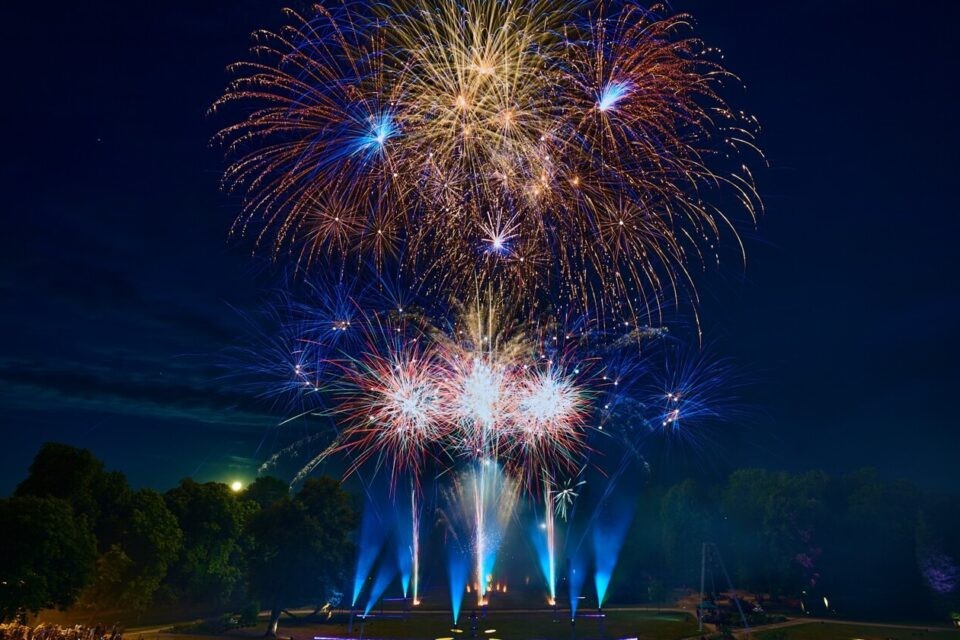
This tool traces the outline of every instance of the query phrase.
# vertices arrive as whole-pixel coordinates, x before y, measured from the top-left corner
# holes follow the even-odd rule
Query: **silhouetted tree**
[[[888,482],[881,479],[874,470],[866,469],[848,475],[835,483],[834,528],[832,540],[824,546],[824,573],[823,590],[828,590],[832,601],[845,612],[857,615],[872,615],[897,611],[918,611],[924,608],[927,597],[916,564],[916,530],[921,497],[916,487],[904,482]]]
[[[144,489],[131,494],[111,539],[117,540],[97,558],[96,578],[88,590],[84,592],[82,601],[89,606],[97,608],[116,607],[142,612],[152,603],[154,594],[167,574],[169,564],[176,560],[182,544],[182,534],[176,519],[166,506],[163,497],[155,491]]]
[[[88,450],[57,443],[46,443],[41,447],[30,467],[28,476],[17,488],[15,495],[57,497],[69,503],[79,523],[88,528],[95,536],[98,553],[93,581],[80,597],[81,604],[93,608],[124,608],[142,611],[150,604],[170,562],[175,558],[181,543],[181,533],[176,520],[166,507],[161,496],[152,490],[132,491],[123,473],[107,471],[102,463]]]
[[[285,497],[289,495],[289,486],[281,480],[270,476],[260,476],[245,489],[241,495],[243,499],[254,501],[261,508],[267,507]]]
[[[697,584],[699,578],[701,547],[703,543],[713,541],[714,535],[713,516],[710,510],[708,497],[693,480],[687,480],[668,489],[662,501],[661,510],[663,550],[665,564],[670,578],[676,583],[691,585]]]
[[[960,498],[955,496],[933,495],[925,500],[918,517],[916,537],[917,561],[921,577],[931,596],[935,611],[940,614],[956,612],[960,613]]]
[[[830,478],[821,472],[812,472],[798,475],[754,469],[734,471],[728,479],[723,496],[723,514],[727,522],[726,532],[730,553],[735,559],[737,586],[773,594],[795,594],[817,582],[819,567],[821,526],[826,516],[825,498],[830,488]]]
[[[266,635],[276,635],[280,614],[287,605],[319,600],[343,582],[353,551],[351,532],[356,526],[357,516],[350,497],[335,479],[325,477],[317,479],[308,479],[297,495],[276,501],[253,516],[247,527],[252,542],[247,564],[251,593],[270,608],[271,614]]]
[[[108,550],[116,540],[117,523],[123,516],[124,507],[131,492],[123,473],[106,471],[103,464],[89,450],[58,443],[44,443],[29,467],[28,477],[16,487],[15,495],[49,496],[64,499],[73,507],[76,517],[85,521],[96,536],[99,550],[103,552]]]
[[[169,569],[167,583],[176,599],[222,604],[228,601],[243,580],[242,559],[243,543],[242,538],[245,521],[257,508],[255,503],[239,499],[226,484],[212,482],[198,483],[190,479],[183,479],[178,486],[164,494],[164,502],[176,519],[183,535],[180,553]]]
[[[84,520],[77,517],[69,503],[59,498],[31,496],[18,496],[0,501],[0,619],[10,620],[25,612],[36,613],[45,608],[65,608],[73,604],[92,576],[96,551],[95,539]]]

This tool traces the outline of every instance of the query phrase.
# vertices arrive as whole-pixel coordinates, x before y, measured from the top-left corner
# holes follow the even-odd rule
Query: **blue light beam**
[[[364,610],[364,616],[367,616],[372,608],[392,581],[396,575],[397,571],[395,564],[384,557],[370,591],[368,602]]]
[[[596,521],[593,527],[592,538],[595,571],[594,578],[598,601],[598,607],[602,608],[616,564],[632,519],[632,510],[628,508],[612,511],[612,517],[600,518]]]
[[[448,545],[448,559],[447,563],[453,620],[453,625],[457,624],[468,577],[470,564],[469,555],[462,550],[455,540]]]

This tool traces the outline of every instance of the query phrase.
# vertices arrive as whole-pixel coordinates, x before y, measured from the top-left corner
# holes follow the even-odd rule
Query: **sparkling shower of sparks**
[[[411,495],[412,531],[412,545],[411,549],[412,557],[412,603],[415,607],[420,604],[419,595],[419,570],[420,564],[419,541],[420,528],[419,515],[416,494],[416,488],[411,488]]]
[[[552,605],[556,603],[556,575],[555,552],[555,531],[551,489],[549,484],[549,480],[545,480],[544,509],[544,516],[546,543],[548,557],[547,576],[549,596],[549,601]]]

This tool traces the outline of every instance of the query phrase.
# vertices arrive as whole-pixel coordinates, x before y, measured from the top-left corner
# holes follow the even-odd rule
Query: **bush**
[[[252,601],[244,605],[238,613],[238,626],[243,627],[251,627],[257,625],[260,608],[260,603],[256,601]]]

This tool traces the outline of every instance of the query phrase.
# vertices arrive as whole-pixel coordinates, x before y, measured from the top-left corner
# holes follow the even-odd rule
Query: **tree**
[[[46,443],[41,448],[31,464],[28,477],[17,487],[16,494],[20,496],[43,496],[63,499],[71,505],[78,520],[94,534],[98,551],[95,567],[95,578],[79,599],[83,605],[94,608],[119,607],[142,611],[152,602],[153,596],[167,572],[168,564],[176,557],[182,538],[178,523],[158,493],[148,490],[135,492],[131,490],[124,475],[118,472],[108,472],[102,463],[88,450],[57,443]]]
[[[260,476],[245,489],[241,496],[244,499],[255,502],[261,508],[265,508],[285,497],[289,496],[289,486],[283,481],[271,476]]]
[[[635,515],[624,542],[609,590],[611,602],[637,602],[650,599],[649,590],[645,589],[644,584],[657,579],[663,584],[664,568],[664,556],[663,549],[664,539],[660,508],[666,488],[658,484],[644,483],[636,488],[636,503],[631,507]]]
[[[654,578],[649,581],[647,592],[649,602],[657,605],[658,613],[667,595],[667,591],[664,584],[661,580]]]
[[[665,564],[673,580],[685,585],[698,584],[699,579],[702,544],[713,540],[712,516],[703,493],[693,480],[687,480],[672,487],[663,497],[661,506],[662,534]]]
[[[299,493],[293,498],[285,497],[252,516],[247,529],[251,538],[251,546],[247,564],[251,592],[270,607],[271,615],[266,634],[275,637],[281,612],[286,605],[319,599],[343,581],[353,550],[350,534],[357,524],[357,515],[352,506],[350,497],[335,479],[325,477],[318,479],[308,479]]]
[[[122,515],[123,506],[129,499],[130,489],[123,474],[118,472],[107,472],[102,462],[93,456],[89,450],[58,443],[48,443],[42,445],[31,464],[27,478],[18,485],[15,492],[16,496],[46,496],[60,498],[67,501],[73,508],[76,517],[85,521],[96,536],[99,550],[103,552],[109,549],[115,540],[113,534]]]
[[[112,606],[142,612],[151,604],[154,594],[167,574],[168,565],[176,559],[182,544],[182,534],[176,519],[166,506],[163,497],[155,491],[145,489],[132,493],[124,509],[124,513],[111,537],[117,541],[98,557],[96,578],[82,599],[87,605],[97,607]]]
[[[825,560],[832,569],[823,584],[838,596],[830,599],[844,610],[862,615],[888,614],[892,611],[919,611],[929,602],[929,596],[917,566],[916,534],[921,501],[919,489],[905,482],[882,480],[875,470],[863,469],[846,476],[837,483],[837,513],[833,542],[825,551]]]
[[[924,583],[930,592],[935,612],[941,614],[960,611],[960,497],[935,495],[927,499],[918,518],[916,536],[917,558],[918,567]]]
[[[82,519],[77,518],[68,502],[54,497],[18,496],[0,501],[0,602],[0,618],[7,620],[15,618],[25,612],[36,613],[45,608],[65,608],[73,604],[92,576],[96,550],[95,539]]]
[[[729,531],[729,542],[737,561],[736,577],[738,585],[761,592],[798,594],[802,589],[816,583],[819,576],[820,535],[826,509],[825,498],[829,491],[829,478],[821,472],[811,472],[800,475],[770,472],[762,469],[742,469],[733,473],[728,480],[723,497],[723,504]]]
[[[245,521],[256,508],[254,503],[240,500],[226,484],[210,482],[201,484],[185,478],[177,487],[168,491],[164,496],[165,503],[176,519],[183,535],[180,554],[170,568],[168,582],[176,597],[201,602],[226,603],[242,580],[242,535]]]

